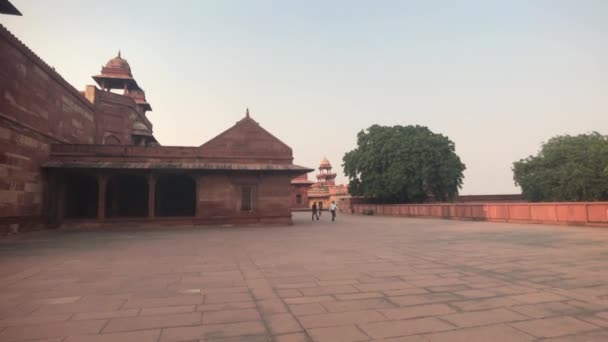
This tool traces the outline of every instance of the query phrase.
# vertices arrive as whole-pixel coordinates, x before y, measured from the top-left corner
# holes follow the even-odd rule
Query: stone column
[[[106,201],[107,176],[105,175],[99,175],[97,176],[98,188],[98,220],[104,220],[106,216],[106,207],[105,209]]]
[[[154,219],[155,217],[155,203],[156,203],[155,199],[156,195],[155,191],[156,187],[156,183],[157,179],[155,174],[149,174],[148,177],[148,218],[150,219]]]
[[[200,199],[201,197],[200,190],[202,179],[202,175],[198,174],[196,174],[192,177],[194,177],[196,183],[195,186],[196,186],[195,193],[195,216],[196,218],[200,218],[203,214],[201,209],[200,206]]]
[[[57,203],[57,216],[59,221],[63,220],[65,216],[66,206],[65,201],[66,203],[66,191],[65,178],[62,178],[57,187],[57,193],[58,191],[57,198],[58,198]]]

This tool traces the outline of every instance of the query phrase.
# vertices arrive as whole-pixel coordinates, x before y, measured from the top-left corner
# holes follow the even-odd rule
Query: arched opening
[[[115,217],[146,217],[148,214],[148,184],[145,177],[138,175],[122,174],[113,176],[108,180],[106,194],[106,216],[110,218]]]
[[[96,178],[92,176],[84,174],[75,174],[65,177],[65,218],[97,218],[98,202],[98,184]]]
[[[119,139],[114,135],[110,135],[106,137],[105,136],[104,143],[107,145],[120,145],[121,143]]]
[[[181,174],[168,174],[159,176],[156,183],[155,208],[155,215],[160,217],[165,216],[194,216],[196,204],[196,183],[190,176]]]

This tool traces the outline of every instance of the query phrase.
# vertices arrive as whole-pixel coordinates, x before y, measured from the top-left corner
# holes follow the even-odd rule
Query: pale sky
[[[467,168],[461,194],[519,193],[512,181],[512,162],[537,152],[542,142],[557,134],[580,134],[594,130],[608,135],[608,1],[600,0],[352,1],[222,1],[10,0],[25,16],[0,16],[0,22],[79,90],[94,82],[91,78],[120,48],[155,111],[149,113],[157,139],[164,145],[200,145],[243,118],[246,106],[261,125],[293,148],[295,163],[315,168],[326,155],[344,182],[341,165],[344,153],[356,147],[356,133],[372,125],[424,125],[451,138]]]

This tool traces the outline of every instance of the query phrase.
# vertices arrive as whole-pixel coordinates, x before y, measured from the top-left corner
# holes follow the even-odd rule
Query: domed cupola
[[[112,89],[122,89],[126,91],[132,89],[138,89],[139,87],[132,75],[131,68],[127,60],[122,58],[120,51],[119,51],[117,56],[111,59],[102,67],[101,74],[92,77],[100,87],[105,90],[108,91]]]
[[[330,163],[327,158],[323,158],[320,163],[319,168],[321,170],[331,170],[332,167]]]

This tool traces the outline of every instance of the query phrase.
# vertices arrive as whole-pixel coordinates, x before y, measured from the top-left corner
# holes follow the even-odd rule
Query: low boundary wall
[[[367,214],[393,216],[452,219],[472,220],[500,222],[549,224],[596,226],[608,226],[608,202],[552,202],[550,203],[505,203],[447,204],[350,204],[349,211],[354,214]],[[343,206],[341,211],[345,211]]]

